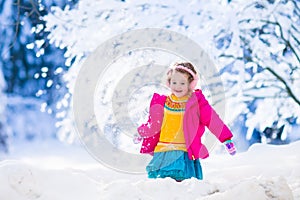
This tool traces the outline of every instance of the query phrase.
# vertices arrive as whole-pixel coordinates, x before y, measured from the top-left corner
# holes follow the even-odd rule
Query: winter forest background
[[[145,28],[159,28],[175,31],[187,36],[204,48],[219,68],[219,73],[209,77],[221,76],[226,98],[226,121],[234,132],[236,144],[240,151],[245,151],[254,143],[286,144],[300,139],[299,131],[300,115],[300,2],[295,0],[233,1],[228,0],[204,1],[183,1],[179,0],[157,1],[126,1],[116,0],[112,1],[84,0],[0,0],[0,47],[1,51],[0,72],[0,151],[8,154],[17,142],[45,141],[55,139],[72,144],[78,144],[72,116],[72,97],[74,84],[81,65],[87,57],[100,44],[112,37],[130,30]],[[111,140],[117,146],[121,131],[118,126],[107,119],[105,127]],[[208,83],[204,89],[209,90],[215,86]]]

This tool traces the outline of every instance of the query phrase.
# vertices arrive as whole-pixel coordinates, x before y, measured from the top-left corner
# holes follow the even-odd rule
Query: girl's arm
[[[150,137],[155,135],[160,132],[161,127],[162,123],[163,111],[164,108],[163,107],[165,99],[165,96],[160,96],[160,95],[155,93],[153,96],[150,104],[148,121],[137,128],[138,132],[142,137]]]
[[[166,98],[165,96],[161,96],[157,94],[154,94],[150,104],[149,115],[147,123],[143,124],[137,129],[139,133],[143,140],[141,148],[140,153],[148,153],[152,155],[159,139],[163,116],[164,107],[164,103]]]
[[[233,136],[233,135],[229,129],[220,118],[216,112],[210,105],[204,96],[201,91],[199,92],[198,101],[200,109],[200,119],[201,123],[205,125],[219,140],[219,141],[223,143],[224,142],[231,139]]]

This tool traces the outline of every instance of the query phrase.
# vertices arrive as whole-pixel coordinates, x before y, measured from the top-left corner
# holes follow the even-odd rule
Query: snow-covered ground
[[[139,174],[121,173],[105,167],[96,161],[80,146],[71,146],[53,141],[44,141],[17,145],[10,155],[0,154],[0,200],[25,200],[30,199],[53,200],[81,200],[86,199],[90,200],[109,199],[115,200],[120,199],[137,199],[148,200],[153,199],[157,200],[164,199],[244,199],[258,200],[269,199],[300,199],[300,141],[287,145],[278,146],[258,144],[253,145],[247,152],[238,154],[232,157],[226,154],[216,154],[202,161],[204,180],[200,181],[193,179],[178,183],[170,179],[161,179],[153,180],[147,178],[146,174]]]

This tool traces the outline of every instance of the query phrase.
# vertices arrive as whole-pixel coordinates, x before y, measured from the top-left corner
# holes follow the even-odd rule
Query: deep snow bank
[[[13,157],[8,158],[0,163],[0,199],[7,200],[39,199],[46,200],[65,200],[70,199],[75,200],[90,199],[88,200],[101,199],[202,199],[214,200],[217,199],[285,199],[300,199],[300,158],[299,154],[300,146],[300,142],[296,142],[285,146],[255,145],[247,152],[239,154],[233,157],[225,155],[214,155],[202,162],[204,173],[204,181],[199,181],[194,179],[188,180],[178,183],[170,179],[166,179],[148,180],[145,174],[140,175],[136,175],[117,172],[106,168],[91,159],[87,158],[88,154],[82,152],[75,148],[58,148],[57,155],[53,155],[49,156],[40,154],[32,155],[30,159],[28,156],[14,160],[8,160]]]

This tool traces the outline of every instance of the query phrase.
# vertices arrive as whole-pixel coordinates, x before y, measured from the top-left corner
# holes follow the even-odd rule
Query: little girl
[[[171,95],[167,96],[161,95],[155,93],[150,103],[149,116],[148,122],[138,127],[138,132],[143,140],[140,152],[152,154],[154,156],[146,168],[149,178],[162,178],[169,177],[174,179],[179,182],[193,177],[199,179],[203,179],[202,170],[199,158],[203,159],[208,157],[209,154],[207,149],[201,142],[201,138],[205,130],[205,126],[218,138],[220,142],[224,143],[226,148],[231,155],[235,154],[235,148],[231,139],[233,135],[226,125],[225,125],[205,98],[200,89],[194,90],[198,80],[197,73],[192,64],[187,62],[175,63],[170,69],[167,74],[167,85],[171,90]]]

